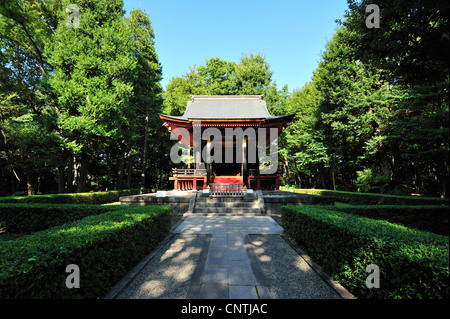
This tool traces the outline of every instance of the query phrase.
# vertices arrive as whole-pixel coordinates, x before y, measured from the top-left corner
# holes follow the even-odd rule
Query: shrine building
[[[254,157],[248,144],[265,139],[261,132],[265,133],[266,145],[271,144],[269,129],[277,129],[277,139],[293,118],[294,114],[275,116],[270,115],[265,102],[260,95],[242,95],[236,96],[224,95],[222,96],[192,96],[192,100],[188,101],[185,113],[181,116],[174,116],[158,114],[164,125],[173,135],[174,131],[182,134],[177,138],[186,142],[186,150],[195,157],[197,155],[200,160],[187,163],[187,168],[181,169],[173,169],[173,175],[170,179],[174,181],[174,190],[186,190],[190,189],[199,190],[213,188],[228,191],[243,187],[256,190],[267,189],[279,189],[279,184],[281,177],[277,169],[267,173],[263,170],[258,156]],[[221,154],[217,153],[214,161],[204,159],[194,150],[210,150],[211,142],[216,147],[223,147]],[[201,138],[203,132],[209,128],[216,128],[221,134],[221,139],[214,138],[213,141]],[[240,127],[246,133],[254,131],[253,135],[247,134],[242,138],[228,139],[226,132]],[[230,162],[230,154],[234,154]]]

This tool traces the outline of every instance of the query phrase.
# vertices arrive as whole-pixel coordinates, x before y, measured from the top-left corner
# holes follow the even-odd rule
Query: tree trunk
[[[26,182],[27,184],[27,194],[30,195],[34,195],[36,194],[35,181],[34,182],[35,176],[32,174],[27,174]]]
[[[122,188],[124,171],[124,152],[120,150],[119,166],[117,180],[116,189],[120,189]]]
[[[322,165],[320,169],[319,173],[321,177],[321,179],[322,189],[326,189],[325,178],[325,167]]]
[[[80,172],[79,181],[77,189],[78,194],[86,191],[86,184],[88,168],[88,159],[86,155],[83,155],[81,159],[81,165]]]
[[[127,189],[131,189],[132,175],[132,170],[133,162],[131,154],[131,149],[129,153],[128,168],[127,181],[126,185]]]
[[[383,154],[381,155],[383,171],[384,176],[389,180],[391,180],[391,169],[387,155],[383,152]]]
[[[70,155],[69,160],[67,178],[67,183],[66,192],[68,193],[72,193],[73,191],[74,174],[73,170],[75,162],[75,157],[71,157]]]
[[[146,152],[147,148],[148,130],[148,116],[146,116],[145,121],[144,141],[143,157],[142,162],[141,182],[140,188],[143,189],[145,188],[145,183],[146,175],[145,177],[146,167]]]
[[[80,165],[76,157],[74,157],[73,162],[73,169],[74,169],[72,185],[74,187],[73,190],[74,191],[75,189],[75,185],[78,185],[79,181],[79,171]]]
[[[444,199],[447,195],[446,191],[448,180],[448,176],[446,172],[446,165],[445,161],[443,157],[438,157],[437,162],[437,172],[439,185],[440,191],[440,197]]]
[[[58,166],[58,193],[60,193],[60,194],[65,192],[65,187],[64,182],[65,182],[64,178],[64,174],[66,159],[63,154],[60,159],[60,162]]]
[[[336,190],[335,175],[335,171],[333,166],[332,168],[332,178],[333,186],[333,190]]]
[[[15,185],[15,181],[14,174],[12,166],[10,170],[9,169],[11,181],[11,191],[13,195],[16,191]]]
[[[294,159],[295,170],[296,168],[296,173],[298,181],[298,187],[301,188],[302,188],[302,182],[299,170],[296,162],[295,161]]]
[[[284,163],[286,171],[286,177],[287,177],[286,179],[289,185],[290,183],[291,185],[290,175],[289,164],[287,156],[283,156],[284,160]]]
[[[342,174],[343,184],[346,185],[347,185],[348,181],[347,177],[348,177],[347,167],[348,163],[348,154],[346,134],[344,131],[342,136],[343,150],[343,157],[342,170]]]

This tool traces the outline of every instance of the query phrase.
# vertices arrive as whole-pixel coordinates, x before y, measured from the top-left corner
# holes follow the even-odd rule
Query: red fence
[[[219,183],[211,183],[210,186],[210,195],[213,196],[244,196],[244,184],[239,184],[229,183],[225,184]]]

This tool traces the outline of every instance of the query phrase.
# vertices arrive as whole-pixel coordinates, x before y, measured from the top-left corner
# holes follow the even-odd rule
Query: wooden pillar
[[[192,189],[195,190],[197,189],[197,179],[195,176],[193,179],[193,185]]]
[[[187,167],[189,170],[191,167],[191,162],[190,157],[191,159],[190,155],[191,157],[191,148],[189,145],[188,150],[188,157],[189,159]]]
[[[205,163],[207,170],[207,186],[209,185],[211,178],[211,164],[209,163],[208,162],[210,162],[210,153],[211,145],[210,140],[207,140],[207,155],[208,157],[207,163]]]
[[[247,149],[248,151],[247,142],[247,138],[245,137],[243,141],[242,149],[243,155],[243,165],[242,170],[243,182],[247,184],[246,185],[248,189],[249,186],[248,183],[246,183],[247,179],[248,175],[248,163],[247,165],[248,158]]]

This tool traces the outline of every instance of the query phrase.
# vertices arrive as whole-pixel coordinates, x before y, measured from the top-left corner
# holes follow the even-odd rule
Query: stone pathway
[[[171,235],[157,249],[144,259],[118,283],[109,292],[105,299],[283,299],[334,299],[344,297],[346,293],[336,293],[336,287],[332,289],[311,267],[279,234],[283,231],[282,227],[267,215],[235,215],[213,216],[192,214],[185,217],[174,228]]]
[[[204,265],[192,279],[190,288],[186,298],[193,299],[199,298],[216,299],[264,299],[271,298],[268,287],[264,285],[263,278],[253,271],[257,263],[254,257],[249,256],[246,246],[246,236],[251,233],[258,234],[278,234],[282,232],[282,228],[271,218],[267,216],[199,216],[192,215],[188,217],[175,229],[174,233],[201,234],[211,234],[209,247]],[[199,259],[199,264],[203,263]]]

